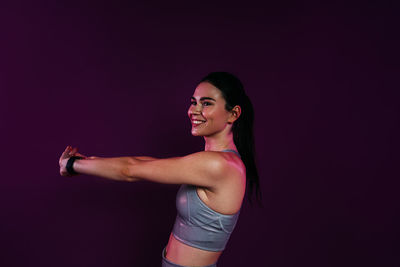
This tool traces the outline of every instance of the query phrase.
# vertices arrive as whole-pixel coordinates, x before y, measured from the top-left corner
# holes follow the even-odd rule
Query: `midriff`
[[[205,266],[210,265],[216,263],[218,259],[222,252],[221,250],[217,252],[204,250],[189,246],[183,243],[175,238],[171,232],[170,236],[169,241],[166,248],[166,258],[172,262],[179,265],[190,266]]]

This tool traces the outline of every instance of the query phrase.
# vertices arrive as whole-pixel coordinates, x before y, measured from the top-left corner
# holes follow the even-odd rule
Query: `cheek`
[[[212,122],[210,121],[214,122],[218,121],[218,113],[214,110],[207,110],[203,111],[203,116],[207,121]]]
[[[211,119],[215,120],[219,120],[220,117],[221,119],[221,111],[215,108],[211,108],[207,109],[204,109],[203,111],[203,115],[209,117]]]
[[[221,125],[226,124],[226,113],[222,111],[218,110],[213,110],[215,111],[211,112],[208,114],[206,115],[210,118],[208,119],[213,122],[213,124],[217,125]]]

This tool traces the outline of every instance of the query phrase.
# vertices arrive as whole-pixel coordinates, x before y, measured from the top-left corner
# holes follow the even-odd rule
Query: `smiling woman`
[[[161,159],[149,157],[121,157],[109,158],[87,157],[79,153],[76,148],[68,146],[61,156],[59,162],[61,176],[69,176],[83,174],[93,175],[110,179],[124,181],[132,181],[145,180],[160,183],[181,184],[176,200],[177,212],[176,220],[168,242],[162,253],[162,267],[199,266],[216,266],[218,260],[227,243],[239,217],[244,196],[247,188],[249,201],[255,187],[257,200],[260,200],[259,181],[254,158],[253,121],[254,116],[252,104],[244,91],[242,83],[234,75],[224,72],[213,72],[202,79],[196,88],[191,99],[191,104],[187,112],[192,124],[191,134],[195,136],[203,136],[205,143],[205,150],[185,156]]]

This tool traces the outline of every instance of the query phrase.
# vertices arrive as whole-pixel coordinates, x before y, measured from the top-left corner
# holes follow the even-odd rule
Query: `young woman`
[[[260,196],[258,176],[254,158],[253,122],[254,116],[252,104],[244,91],[243,86],[239,79],[230,73],[222,72],[213,72],[202,79],[193,94],[188,112],[192,125],[191,133],[195,136],[203,136],[205,141],[205,150],[182,157],[159,159],[148,157],[125,157],[109,158],[87,157],[77,152],[76,148],[68,146],[61,156],[59,162],[61,176],[69,176],[80,174],[93,175],[115,180],[126,181],[146,180],[160,183],[181,184],[176,200],[178,214],[168,243],[162,253],[162,267],[197,266],[215,266],[237,222],[247,184],[249,200],[255,187],[257,200]]]

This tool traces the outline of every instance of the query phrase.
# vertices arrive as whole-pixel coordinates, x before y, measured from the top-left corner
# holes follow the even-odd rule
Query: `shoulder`
[[[208,169],[211,171],[220,171],[227,167],[228,162],[226,157],[219,152],[211,151],[200,151],[202,152],[198,152],[187,155],[181,158],[181,162],[186,162],[191,164],[200,165],[200,166]]]
[[[195,164],[202,168],[206,168],[209,172],[218,177],[225,177],[229,173],[234,174],[243,173],[244,168],[244,164],[237,156],[232,153],[228,153],[215,151],[203,151],[190,154],[182,158],[182,161],[187,161],[187,163]]]

